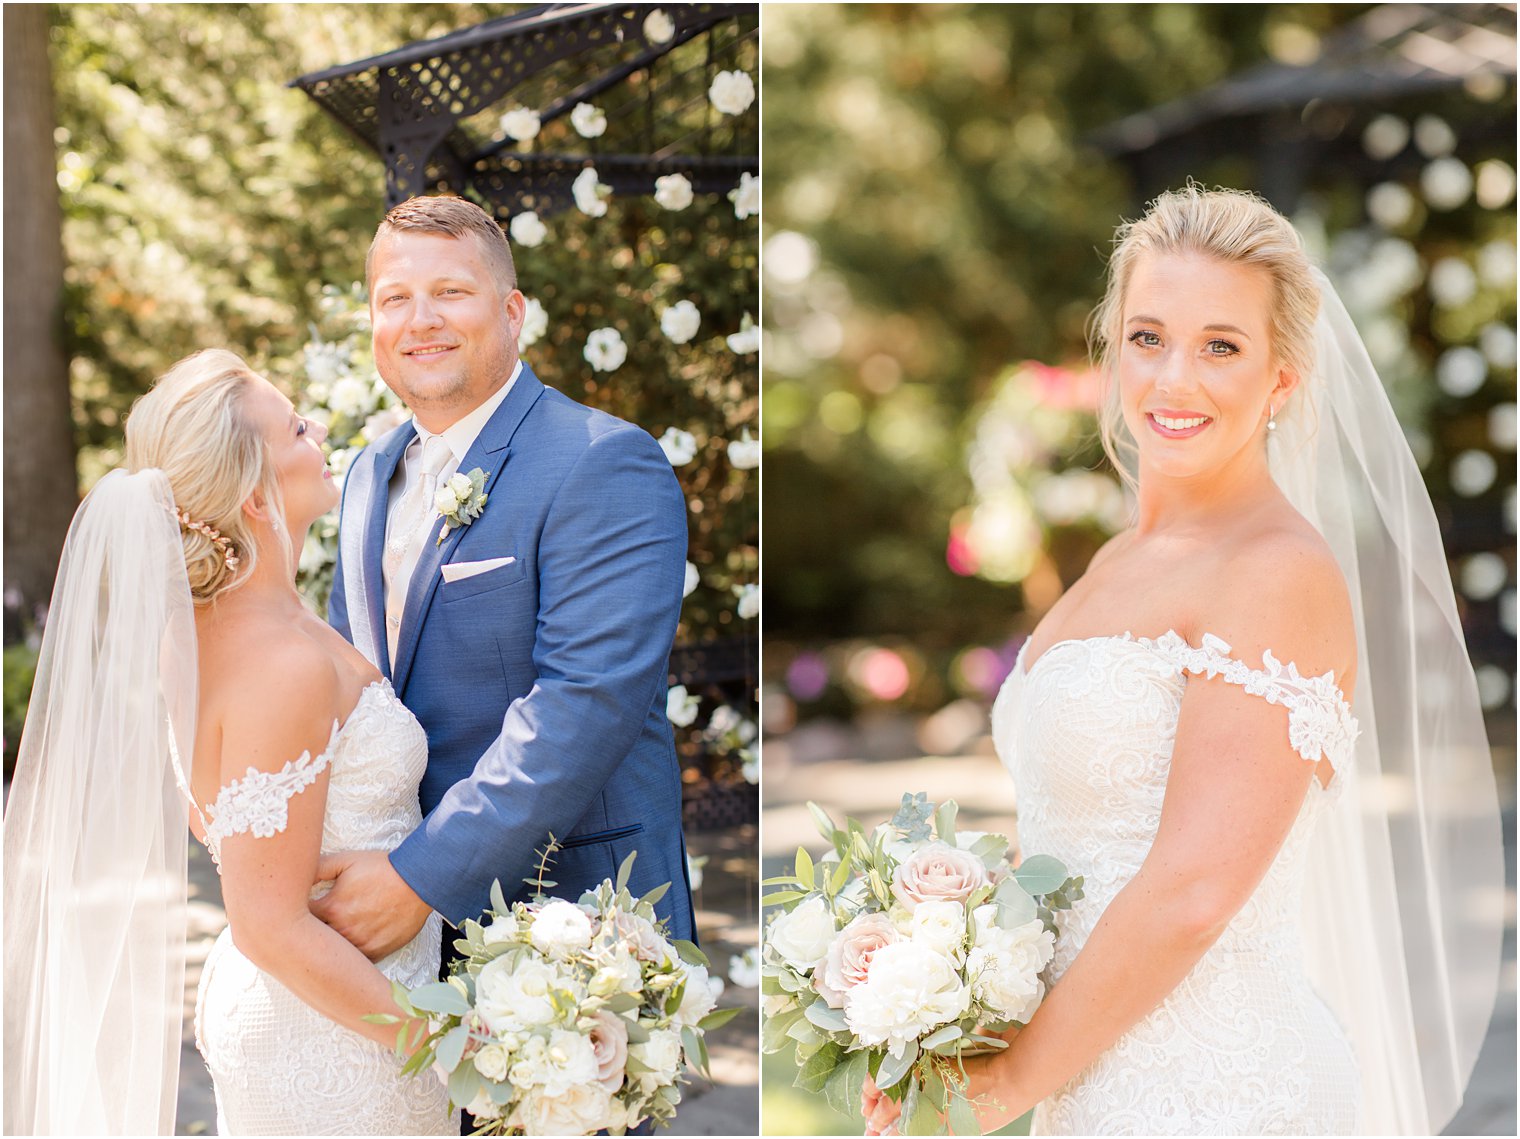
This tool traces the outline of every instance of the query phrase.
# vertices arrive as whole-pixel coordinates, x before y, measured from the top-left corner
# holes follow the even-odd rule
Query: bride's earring
[[[1275,431],[1277,426],[1275,420],[1275,408],[1269,403],[1269,420],[1267,426],[1268,431]]]

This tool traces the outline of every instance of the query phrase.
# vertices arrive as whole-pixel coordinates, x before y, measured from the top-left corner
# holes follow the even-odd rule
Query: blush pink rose
[[[623,1085],[628,1049],[628,1034],[625,1022],[617,1015],[603,1009],[596,1013],[597,1025],[592,1028],[589,1035],[598,1066],[597,1083],[608,1092],[615,1094]]]
[[[936,841],[924,845],[898,866],[893,876],[893,894],[911,914],[920,902],[946,900],[964,902],[977,889],[990,884],[991,880],[981,859],[967,851]]]
[[[814,976],[815,987],[831,1008],[844,1008],[846,991],[866,981],[872,957],[880,947],[899,941],[898,932],[889,918],[883,913],[860,914],[843,928],[831,943],[823,966]]]

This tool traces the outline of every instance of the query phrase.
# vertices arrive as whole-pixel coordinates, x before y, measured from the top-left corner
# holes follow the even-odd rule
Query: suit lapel
[[[489,497],[511,454],[511,440],[531,408],[543,393],[544,387],[525,363],[512,389],[482,430],[458,467],[458,472],[467,473],[478,466],[486,472],[484,492]],[[436,539],[444,522],[436,516],[410,581],[395,664],[393,684],[398,694],[403,693],[421,633],[421,618],[427,611],[441,576],[438,570],[452,555],[466,528],[453,528],[440,544]],[[488,501],[480,523],[493,508],[501,508],[502,504]]]
[[[387,678],[393,676],[385,630],[385,587],[382,564],[388,501],[388,486],[402,455],[417,432],[410,420],[381,441],[350,470],[345,488],[345,508],[340,523],[339,541],[343,556],[345,594],[354,644]]]

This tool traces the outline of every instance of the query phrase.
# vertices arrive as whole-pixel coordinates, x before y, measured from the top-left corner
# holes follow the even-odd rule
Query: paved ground
[[[809,799],[821,803],[839,823],[847,813],[871,825],[893,815],[905,790],[924,791],[933,802],[952,797],[959,803],[958,828],[1009,832],[1015,803],[1012,784],[992,750],[984,712],[953,706],[925,723],[915,724],[897,717],[868,720],[852,729],[833,723],[813,723],[765,746],[762,869],[765,878],[788,872],[797,845],[806,845],[817,854],[822,844],[805,805]],[[1461,1110],[1443,1135],[1516,1135],[1516,980],[1514,784],[1500,791],[1510,805],[1505,814],[1508,911],[1502,983],[1498,1006]],[[835,1115],[818,1100],[788,1087],[794,1071],[784,1057],[767,1057],[764,1075],[763,1122],[769,1134],[860,1134],[859,1124]],[[1514,772],[1513,750],[1504,757],[1506,770]]]
[[[720,1006],[741,1005],[747,1010],[708,1038],[713,1084],[694,1076],[669,1135],[755,1135],[758,1129],[758,989],[743,989],[730,983],[720,999]],[[752,825],[725,831],[688,833],[691,856],[708,858],[697,900],[698,936],[713,965],[714,974],[727,977],[730,958],[757,944],[758,873],[756,828]],[[203,1135],[215,1132],[215,1110],[210,1078],[193,1042],[194,999],[201,968],[215,938],[225,925],[218,880],[208,855],[192,841],[190,869],[190,919],[177,1135]]]

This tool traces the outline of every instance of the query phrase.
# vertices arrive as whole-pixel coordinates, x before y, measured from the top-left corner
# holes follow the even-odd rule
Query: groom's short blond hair
[[[504,297],[516,288],[515,268],[509,243],[499,224],[478,205],[458,196],[413,197],[391,208],[378,227],[366,258],[366,286],[372,287],[371,270],[375,247],[387,234],[404,232],[438,234],[458,239],[473,238],[481,250],[493,279]]]

